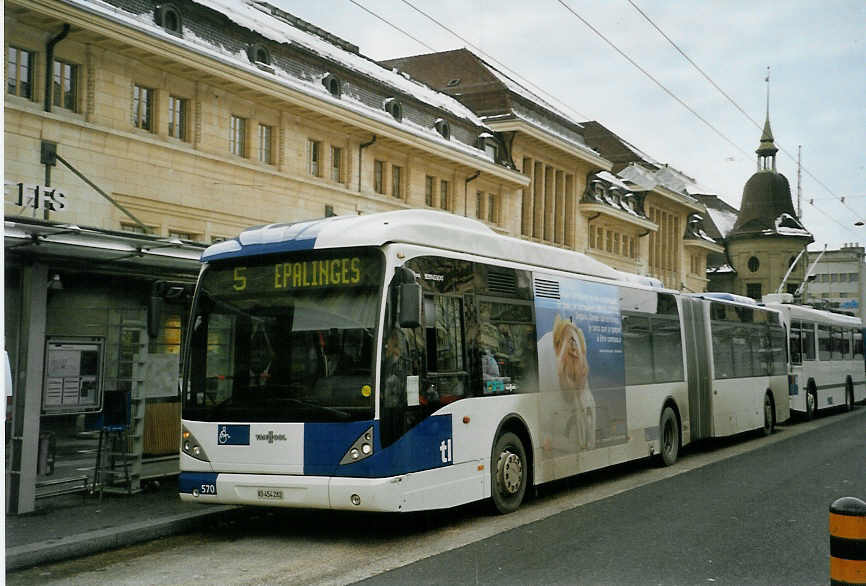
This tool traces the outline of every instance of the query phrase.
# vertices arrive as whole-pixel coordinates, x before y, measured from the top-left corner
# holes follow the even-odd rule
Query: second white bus
[[[849,411],[855,403],[866,399],[866,363],[864,359],[863,333],[861,320],[855,317],[788,303],[769,302],[765,305],[780,311],[789,334],[791,372],[790,391],[790,409],[811,420],[819,410],[841,407]]]

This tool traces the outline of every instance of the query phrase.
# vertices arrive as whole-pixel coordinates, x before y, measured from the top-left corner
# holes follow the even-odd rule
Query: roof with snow
[[[478,55],[464,48],[455,50],[390,59],[381,63],[423,80],[434,88],[455,96],[472,109],[487,123],[491,125],[513,120],[520,120],[545,132],[594,157],[599,157],[599,153],[584,141],[582,124]]]
[[[481,118],[453,97],[433,89],[421,82],[382,66],[358,52],[357,47],[266,2],[254,0],[194,0],[191,4],[173,5],[185,9],[181,32],[173,33],[156,23],[156,8],[127,0],[109,3],[101,0],[61,0],[85,11],[144,32],[151,36],[285,87],[413,134],[430,141],[441,143],[489,162],[495,162],[477,144],[478,133],[490,130]],[[399,120],[384,110],[384,101],[390,97],[403,100],[403,119]],[[328,74],[339,76],[342,86],[342,95],[332,95],[322,82]],[[451,119],[451,136],[444,139],[433,125],[437,118]],[[264,46],[271,56],[270,63],[254,62],[252,47]]]

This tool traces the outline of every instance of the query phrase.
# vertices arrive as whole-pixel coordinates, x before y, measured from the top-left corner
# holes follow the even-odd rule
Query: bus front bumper
[[[207,504],[228,504],[299,508],[309,508],[388,512],[405,512],[424,509],[446,508],[489,496],[489,475],[477,461],[450,466],[446,469],[424,471],[383,478],[363,478],[222,473],[182,472],[178,480],[181,501]]]

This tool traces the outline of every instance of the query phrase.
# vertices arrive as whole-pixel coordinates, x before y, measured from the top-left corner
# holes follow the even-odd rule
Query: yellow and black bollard
[[[843,497],[831,503],[829,517],[830,549],[830,584],[835,585],[866,585],[866,503],[854,497]]]

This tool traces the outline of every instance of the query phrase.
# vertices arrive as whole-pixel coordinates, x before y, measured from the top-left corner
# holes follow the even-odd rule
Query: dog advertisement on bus
[[[577,453],[626,442],[625,372],[618,290],[615,286],[599,283],[563,280],[560,284],[560,300],[536,297],[537,340],[539,373],[539,419],[541,423],[543,456],[546,460],[566,457],[565,466]]]

